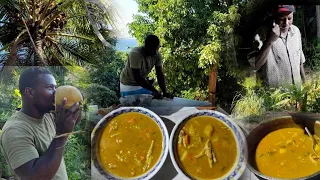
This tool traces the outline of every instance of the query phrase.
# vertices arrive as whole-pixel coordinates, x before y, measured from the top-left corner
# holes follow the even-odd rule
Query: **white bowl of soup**
[[[304,130],[306,126],[312,133],[314,130],[314,122],[316,121],[302,119],[294,120],[289,116],[283,116],[271,119],[270,119],[254,128],[247,137],[248,149],[249,154],[248,161],[248,168],[259,177],[265,179],[320,179],[320,159],[312,150],[312,140]],[[320,154],[320,146],[317,144],[316,149],[317,153]],[[314,136],[317,141],[319,142],[319,137]]]
[[[169,150],[171,159],[176,170],[186,179],[238,179],[242,174],[246,168],[247,154],[247,145],[245,137],[239,126],[228,117],[223,114],[216,111],[206,110],[202,110],[192,114],[176,124],[171,134]]]
[[[160,169],[164,163],[168,153],[168,147],[169,137],[167,129],[161,118],[151,111],[141,107],[122,107],[111,112],[102,118],[98,123],[92,132],[91,138],[92,144],[92,160],[95,167],[105,179],[128,179],[132,180],[149,179],[153,177]]]

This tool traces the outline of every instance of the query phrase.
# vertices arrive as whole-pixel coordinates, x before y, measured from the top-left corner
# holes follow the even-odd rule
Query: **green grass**
[[[263,106],[264,102],[263,98],[262,98],[255,93],[254,91],[250,91],[247,95],[243,96],[240,93],[240,99],[236,101],[234,101],[232,113],[232,116],[239,118],[251,116],[258,116],[262,114],[265,110]]]

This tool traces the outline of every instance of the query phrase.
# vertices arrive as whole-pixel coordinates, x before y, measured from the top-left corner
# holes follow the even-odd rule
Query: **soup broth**
[[[162,152],[163,137],[160,129],[157,123],[149,117],[143,114],[134,112],[124,114],[120,115],[111,120],[104,130],[103,130],[99,144],[99,151],[100,161],[104,169],[113,174],[122,177],[134,177],[142,175],[153,167],[159,159]]]
[[[184,169],[188,174],[194,178],[199,179],[213,179],[221,177],[227,173],[233,166],[236,160],[237,154],[237,150],[236,141],[234,136],[230,128],[223,123],[216,119],[208,116],[200,116],[191,119],[187,122],[179,133],[178,144],[177,148],[180,161]]]
[[[272,132],[263,138],[257,147],[255,157],[258,170],[262,173],[268,176],[278,178],[299,178],[307,176],[315,173],[320,170],[320,162],[317,156],[313,153],[312,146],[312,141],[310,137],[306,134],[304,134],[304,130],[301,128],[284,128]],[[317,144],[316,149],[317,153],[320,154],[320,149]],[[315,136],[318,141],[319,139]]]

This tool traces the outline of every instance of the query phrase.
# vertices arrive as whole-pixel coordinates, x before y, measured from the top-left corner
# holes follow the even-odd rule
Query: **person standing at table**
[[[162,58],[160,52],[158,51],[160,47],[160,42],[159,38],[155,35],[148,35],[144,42],[144,46],[140,47],[136,47],[131,50],[128,56],[128,60],[124,68],[121,73],[120,80],[120,93],[122,97],[130,95],[149,94],[153,95],[155,99],[160,99],[163,97],[173,98],[171,94],[167,92],[164,74],[163,71]],[[160,93],[147,78],[151,71],[155,67],[158,83],[161,89],[163,94]]]

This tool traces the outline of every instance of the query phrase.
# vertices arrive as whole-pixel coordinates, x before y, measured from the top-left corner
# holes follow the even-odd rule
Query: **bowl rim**
[[[297,178],[291,179],[293,178],[277,178],[266,175],[262,173],[252,166],[250,162],[248,162],[247,165],[248,169],[254,174],[259,177],[263,178],[267,180],[305,180],[310,178],[314,178],[315,176],[320,175],[320,171],[317,172],[308,176]],[[271,118],[266,120],[266,121],[260,123],[251,130],[246,138],[251,137],[253,132],[255,132],[256,129],[267,124],[270,124],[276,122],[274,121],[279,121],[284,119],[288,119],[288,118],[292,119],[292,116],[288,115],[281,115],[283,116],[275,117]],[[273,131],[272,131],[267,134],[267,135],[272,132],[275,132]],[[260,142],[265,136],[259,141]],[[281,128],[279,129],[284,129],[282,128]],[[248,144],[248,141],[247,142]]]
[[[175,145],[173,141],[174,139],[174,135],[175,135],[178,128],[182,123],[191,119],[195,117],[202,116],[209,116],[217,119],[231,129],[236,141],[238,153],[237,157],[236,162],[230,170],[226,174],[219,178],[217,179],[225,179],[230,180],[228,179],[236,180],[240,178],[245,170],[246,169],[248,152],[247,144],[245,136],[240,127],[229,117],[224,114],[214,110],[199,110],[196,112],[194,112],[190,114],[186,117],[182,119],[177,122],[176,123],[171,133],[170,138],[169,151],[170,157],[176,171],[186,179],[190,179],[179,166],[174,155],[173,148]],[[235,133],[229,125],[234,126],[232,127],[236,129]],[[240,140],[237,138],[240,137]],[[242,144],[241,146],[241,142],[242,140]],[[226,123],[231,123],[229,124]]]
[[[92,131],[91,136],[91,163],[92,161],[94,167],[96,168],[100,175],[108,179],[116,179],[137,180],[142,180],[149,179],[156,175],[162,167],[168,155],[169,147],[169,134],[165,124],[159,116],[155,113],[148,109],[141,107],[121,107],[119,108],[114,110],[109,113],[102,118],[101,118]],[[96,148],[98,141],[92,141],[96,138],[100,138],[101,134],[101,130],[105,128],[105,126],[103,127],[100,126],[105,123],[106,124],[110,121],[115,117],[122,114],[126,113],[130,113],[128,112],[137,112],[146,115],[156,122],[160,130],[163,137],[162,148],[162,152],[158,160],[154,166],[146,172],[138,176],[130,178],[126,178],[120,177],[105,171],[100,165],[97,155]],[[99,129],[101,129],[99,134],[97,134]],[[105,173],[101,173],[102,170]]]

